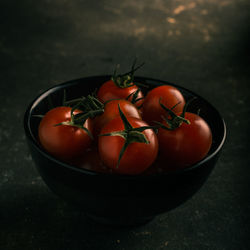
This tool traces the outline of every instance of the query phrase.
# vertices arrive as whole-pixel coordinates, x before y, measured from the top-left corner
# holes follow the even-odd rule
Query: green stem
[[[126,88],[131,86],[135,83],[133,83],[134,79],[134,73],[146,63],[143,63],[135,67],[136,63],[136,59],[135,59],[132,65],[132,66],[131,70],[123,74],[118,75],[117,73],[118,65],[116,68],[112,77],[111,78],[114,82],[119,88]]]
[[[160,106],[167,112],[167,115],[165,116],[163,116],[163,120],[167,123],[168,127],[163,124],[159,122],[155,122],[157,125],[165,129],[170,130],[174,130],[181,126],[182,123],[190,124],[190,121],[186,119],[185,120],[185,115],[187,107],[190,102],[187,102],[184,107],[182,112],[181,115],[177,116],[179,115],[175,114],[173,110],[179,103],[178,103],[175,105],[170,109],[166,107],[162,102],[161,104],[161,98],[159,101]],[[169,114],[171,118],[168,118]]]

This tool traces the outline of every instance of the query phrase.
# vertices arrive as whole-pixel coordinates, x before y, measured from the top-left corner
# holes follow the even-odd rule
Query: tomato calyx
[[[82,108],[84,111],[84,116],[88,117],[89,118],[94,118],[94,117],[103,113],[104,113],[104,107],[105,105],[101,102],[93,95],[88,95],[87,97],[83,97],[79,104]]]
[[[192,99],[190,99],[185,105],[181,114],[179,115],[178,115],[172,110],[180,103],[178,103],[175,105],[170,109],[164,105],[161,101],[161,98],[159,101],[160,106],[167,112],[167,114],[166,116],[162,116],[163,121],[167,124],[167,126],[160,122],[155,121],[155,122],[158,126],[163,128],[167,130],[174,130],[178,128],[182,125],[183,122],[189,125],[190,125],[190,121],[184,117],[188,106],[190,103],[190,102],[194,100],[194,98]],[[170,115],[170,119],[169,117]]]
[[[89,114],[85,112],[81,112],[76,114],[74,114],[74,111],[79,108],[80,104],[80,102],[73,107],[71,109],[70,116],[70,120],[68,121],[64,121],[60,123],[53,125],[55,126],[59,126],[63,125],[66,126],[70,126],[82,129],[89,135],[91,139],[93,139],[93,135],[92,134],[84,125],[86,121],[90,116]]]
[[[78,108],[81,110],[85,110],[80,113],[76,115],[71,116],[72,120],[79,122],[86,120],[88,118],[93,118],[104,113],[104,106],[106,105],[101,102],[92,94],[93,95],[89,95],[86,97],[84,96],[82,97],[71,101],[72,103],[76,101],[78,102],[73,106],[72,110],[74,110]]]
[[[122,148],[119,154],[119,157],[116,166],[116,168],[118,168],[123,155],[124,155],[125,151],[130,144],[133,143],[137,142],[138,143],[143,143],[148,144],[150,143],[146,136],[142,133],[144,130],[149,129],[155,129],[155,127],[149,126],[144,126],[135,128],[131,125],[126,117],[122,111],[119,104],[118,105],[119,113],[121,118],[124,125],[124,130],[111,132],[112,133],[101,134],[98,136],[119,136],[123,138],[124,139],[124,143]]]
[[[112,75],[111,79],[115,84],[117,87],[122,88],[126,88],[131,86],[134,85],[134,73],[145,64],[144,62],[136,67],[136,59],[135,59],[132,65],[132,67],[130,71],[123,74],[117,74],[117,71],[119,67],[119,65],[116,66],[113,76]]]
[[[133,104],[135,104],[139,101],[144,99],[144,97],[138,98],[138,96],[141,90],[139,87],[138,89],[130,94],[126,97],[126,100],[129,100],[131,98],[130,102]],[[142,103],[138,108],[139,110],[142,106]]]

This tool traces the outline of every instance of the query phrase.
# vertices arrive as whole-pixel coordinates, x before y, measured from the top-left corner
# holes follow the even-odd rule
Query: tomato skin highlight
[[[126,116],[134,117],[140,119],[141,119],[141,115],[139,111],[134,104],[124,99],[115,99],[117,100],[112,100],[107,102],[105,105],[103,114],[94,118],[94,133],[95,137],[99,134],[103,126],[110,121],[116,117],[121,115],[119,113],[118,104],[119,104],[122,111]]]
[[[142,109],[143,113],[142,117],[145,121],[151,125],[153,125],[155,120],[156,121],[160,122],[162,119],[162,115],[166,115],[166,111],[160,106],[159,102],[160,102],[170,109],[175,106],[176,107],[172,110],[175,112],[182,112],[183,108],[185,104],[185,100],[181,92],[176,88],[172,86],[168,85],[162,85],[160,86],[155,88],[148,92],[144,100]]]
[[[99,152],[101,159],[106,166],[112,169],[115,173],[133,175],[139,174],[143,172],[153,163],[157,156],[158,152],[158,141],[156,135],[152,129],[147,129],[143,131],[143,133],[149,141],[149,144],[134,142],[128,145],[117,168],[117,164],[120,152],[124,144],[125,139],[119,136],[99,136],[98,142],[98,146]],[[101,131],[101,134],[111,133],[111,132],[124,130],[124,125],[121,118],[117,117],[105,125]],[[130,124],[135,128],[143,126],[147,126],[149,125],[140,119],[135,118],[131,117],[127,117]]]
[[[62,122],[70,121],[71,117],[71,108],[62,106],[54,108],[47,112],[39,124],[38,133],[39,140],[44,149],[52,155],[57,158],[61,160],[67,161],[84,153],[86,149],[90,146],[92,140],[87,133],[87,132],[80,128],[79,128],[73,126],[65,125],[54,126]],[[84,127],[87,128],[91,133],[92,127],[90,119],[87,119],[84,124]],[[74,114],[80,113],[80,110],[75,110]]]
[[[186,112],[185,115],[185,119],[189,120],[191,124],[182,123],[177,129],[171,130],[167,130],[163,128],[159,128],[158,132],[158,136],[159,148],[161,155],[161,159],[164,158],[166,163],[165,168],[170,170],[181,169],[189,166],[201,160],[206,156],[210,149],[212,142],[212,133],[209,126],[204,119],[197,115],[192,113]],[[165,122],[162,123],[166,126],[168,125]]]
[[[104,103],[107,101],[115,99],[125,99],[131,94],[135,93],[138,89],[138,87],[134,84],[131,85],[131,86],[123,88],[119,87],[115,84],[113,80],[110,80],[102,84],[98,91],[97,96],[100,101]],[[138,107],[139,107],[142,105],[143,101],[143,99],[139,100],[134,104]],[[144,97],[142,92],[140,91],[139,91],[137,99]],[[128,100],[131,101],[132,97],[131,95]]]

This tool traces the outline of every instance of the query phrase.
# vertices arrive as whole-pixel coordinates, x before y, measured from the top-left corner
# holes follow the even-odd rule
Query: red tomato
[[[102,102],[104,103],[107,101],[114,99],[125,99],[129,96],[130,96],[128,100],[131,101],[132,99],[132,94],[136,92],[138,89],[138,87],[134,84],[132,84],[127,87],[119,87],[118,84],[117,86],[113,80],[110,80],[106,82],[99,88],[97,95],[98,99]],[[137,107],[140,107],[142,105],[143,101],[143,99],[141,99],[134,103]],[[138,93],[137,99],[142,98],[143,98],[143,94],[140,90]]]
[[[176,112],[182,112],[183,108],[185,104],[185,100],[181,92],[176,88],[172,86],[168,85],[163,85],[158,87],[157,87],[148,92],[148,93],[145,98],[143,104],[143,111],[142,109],[143,115],[142,114],[143,120],[144,120],[150,124],[154,124],[154,121],[161,121],[163,115],[166,115],[166,111],[160,106],[159,101],[163,104],[170,109],[174,107],[173,111]]]
[[[101,159],[105,165],[114,170],[116,173],[133,175],[142,173],[144,171],[153,163],[157,156],[158,150],[158,143],[156,135],[152,129],[147,129],[142,132],[146,137],[149,142],[147,145],[146,143],[134,142],[130,143],[125,150],[123,155],[118,166],[117,165],[120,153],[124,145],[125,141],[124,137],[118,136],[100,136],[98,140],[98,144],[99,152]],[[101,131],[101,134],[111,133],[117,131],[124,131],[124,125],[122,120],[119,116],[105,125]],[[131,117],[127,117],[127,119],[134,129],[143,126],[147,126],[149,125],[140,119],[135,118]]]
[[[183,123],[177,128],[173,130],[168,130],[163,128],[159,128],[158,133],[159,150],[166,163],[164,168],[170,170],[187,167],[201,160],[206,156],[210,149],[212,142],[212,134],[210,129],[206,121],[196,114],[185,112],[185,119],[189,120],[190,124]],[[168,125],[164,122],[162,123],[168,127]]]
[[[112,169],[109,168],[104,165],[100,158],[98,151],[98,149],[94,147],[90,147],[85,153],[80,156],[73,159],[70,163],[71,164],[83,169],[85,169],[97,172],[106,173],[112,173]]]
[[[136,107],[135,105],[134,105],[130,102],[124,99],[121,99],[117,100],[112,100],[106,103],[104,109],[104,113],[101,115],[94,118],[94,134],[97,135],[99,134],[103,126],[114,118],[121,115],[119,113],[118,104],[119,104],[121,109],[123,113],[127,116],[135,117],[136,118],[141,119],[141,117],[140,113]]]
[[[81,154],[90,146],[91,142],[91,138],[84,129],[73,126],[65,125],[54,126],[63,122],[67,122],[71,120],[71,107],[62,107],[57,107],[47,112],[41,121],[39,126],[38,133],[39,139],[41,144],[47,152],[61,160],[68,160]],[[91,122],[88,118],[84,124],[84,127],[91,131]],[[80,110],[75,110],[74,114],[80,113]]]

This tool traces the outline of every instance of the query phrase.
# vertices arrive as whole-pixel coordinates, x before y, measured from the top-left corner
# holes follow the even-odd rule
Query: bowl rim
[[[180,85],[163,80],[147,77],[139,76],[135,76],[135,80],[146,80],[170,85],[176,87],[189,93],[192,95],[196,96],[204,101],[211,107],[216,111],[221,120],[223,128],[223,135],[221,140],[219,144],[216,149],[207,156],[200,161],[186,168],[165,173],[157,173],[146,175],[130,175],[113,173],[97,172],[93,170],[86,169],[77,167],[64,162],[57,159],[48,153],[40,146],[31,129],[30,123],[32,111],[43,98],[49,94],[54,92],[58,89],[69,86],[77,84],[77,82],[84,80],[98,78],[110,78],[112,75],[93,75],[70,80],[54,85],[48,88],[37,95],[28,105],[25,111],[23,119],[23,125],[26,137],[32,144],[40,154],[47,158],[51,161],[64,167],[70,170],[75,171],[81,174],[86,174],[92,176],[115,178],[126,179],[146,179],[154,177],[165,176],[169,176],[181,174],[189,172],[201,166],[212,158],[219,153],[223,146],[226,138],[227,131],[225,122],[219,111],[209,102],[204,98],[198,94]]]

